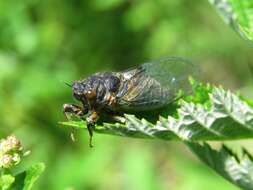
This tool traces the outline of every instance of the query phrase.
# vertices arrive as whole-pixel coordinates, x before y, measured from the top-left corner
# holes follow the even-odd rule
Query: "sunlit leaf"
[[[213,4],[217,9],[222,17],[224,18],[225,22],[231,26],[236,32],[240,34],[243,38],[252,42],[253,40],[253,1],[251,0],[209,0],[209,2]]]
[[[0,188],[1,190],[5,190],[9,189],[9,188],[15,180],[15,178],[11,175],[7,174],[9,175],[1,175],[0,178]]]
[[[41,174],[44,171],[45,167],[44,163],[39,163],[32,166],[32,167],[25,171],[21,173],[16,176],[15,177],[15,181],[12,187],[14,189],[21,190],[31,190],[35,182]]]

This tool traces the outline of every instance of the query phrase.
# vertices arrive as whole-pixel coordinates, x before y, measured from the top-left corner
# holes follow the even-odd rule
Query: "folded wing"
[[[152,62],[145,63],[142,65],[134,69],[128,70],[119,74],[119,76],[123,82],[118,92],[117,97],[118,100],[117,105],[120,108],[124,110],[149,110],[162,107],[170,103],[175,99],[177,92],[181,89],[185,91],[189,91],[189,85],[188,76],[196,74],[197,69],[195,65],[188,61],[182,58],[175,57],[171,57]]]

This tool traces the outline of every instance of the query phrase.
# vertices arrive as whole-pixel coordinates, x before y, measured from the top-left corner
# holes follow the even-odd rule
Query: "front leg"
[[[68,114],[73,114],[78,116],[81,117],[85,114],[84,109],[83,111],[82,107],[72,104],[64,104],[63,107],[63,111],[66,117],[67,117]]]
[[[67,119],[69,119],[68,115],[70,114],[78,116],[82,119],[83,119],[82,116],[85,115],[85,111],[86,112],[82,107],[72,104],[64,104],[63,107],[63,112],[65,115]],[[73,142],[75,141],[74,132],[73,128],[72,127],[72,131],[70,136]]]
[[[78,116],[82,118],[80,119],[85,119],[81,116],[85,116],[83,115],[87,114],[87,110],[82,108],[82,107],[72,104],[64,104],[63,107],[63,111],[67,118],[68,113],[69,114],[73,114]],[[94,111],[91,111],[89,115],[88,115],[86,119],[87,127],[89,134],[90,138],[89,143],[90,147],[94,147],[92,146],[93,128],[99,117],[98,113],[97,112],[93,110]]]
[[[89,146],[92,147],[93,147],[92,142],[93,132],[93,128],[95,125],[95,124],[99,118],[99,116],[97,112],[93,110],[93,112],[92,110],[90,114],[86,119],[88,132],[89,132],[90,139],[89,142]]]
[[[88,112],[81,107],[73,104],[64,104],[63,107],[63,111],[66,117],[68,118],[68,114],[72,114],[78,116],[83,120],[85,119],[81,116],[83,116]],[[92,134],[91,123],[87,122],[87,126],[90,136],[90,138],[92,138]],[[74,138],[71,132],[71,138],[74,142]],[[90,146],[92,146],[91,143],[91,139],[90,142]]]

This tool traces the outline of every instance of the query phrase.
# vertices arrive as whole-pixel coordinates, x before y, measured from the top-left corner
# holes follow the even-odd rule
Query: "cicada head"
[[[73,94],[74,97],[78,100],[84,103],[89,103],[89,105],[92,105],[97,103],[103,99],[105,94],[106,89],[105,88],[101,79],[97,76],[91,76],[85,80],[77,81],[74,82],[72,86]]]
[[[86,108],[88,107],[87,97],[86,99],[85,92],[86,87],[85,83],[84,83],[81,81],[74,81],[72,85],[72,87],[73,97],[77,100],[81,102],[82,102],[83,105],[85,109]]]

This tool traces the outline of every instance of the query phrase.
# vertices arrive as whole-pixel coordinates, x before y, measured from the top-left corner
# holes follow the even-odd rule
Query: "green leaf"
[[[26,175],[24,183],[24,187],[23,190],[28,190],[32,189],[32,187],[35,182],[39,177],[43,171],[44,171],[45,167],[44,163],[39,163],[32,166],[27,172],[26,170]]]
[[[250,41],[253,42],[253,1],[251,0],[209,0],[210,3],[214,5],[227,24],[228,24],[238,33],[245,39]]]
[[[44,163],[39,163],[34,165],[27,170],[21,173],[16,176],[15,177],[15,182],[12,187],[12,189],[18,190],[22,189],[23,190],[31,190],[35,182],[39,177],[43,171],[44,171],[45,167]]]
[[[120,123],[105,123],[102,125],[97,125],[95,128],[95,132],[129,137],[144,138],[158,138],[164,140],[182,140],[193,141],[216,140],[229,140],[253,138],[253,108],[234,94],[221,88],[214,87],[209,95],[209,101],[210,105],[206,107],[205,103],[197,103],[182,101],[180,108],[179,107],[177,117],[168,116],[168,118],[160,117],[156,124],[151,123],[145,119],[139,119],[133,115],[125,115],[126,122],[124,124]],[[76,128],[86,128],[85,122],[81,120],[76,120],[74,121],[62,122],[62,124]]]
[[[239,156],[232,152],[229,148],[224,145],[223,145],[221,149],[217,151],[217,150],[212,149],[209,145],[205,143],[202,145],[198,143],[187,143],[190,148],[199,158],[201,160],[206,164],[213,169],[219,174],[229,181],[245,190],[252,190],[253,188],[253,160],[251,155],[244,149],[243,150],[242,155],[239,159]]]
[[[9,189],[9,188],[13,183],[15,180],[15,178],[11,175],[7,174],[9,175],[1,175],[0,178],[0,186],[1,190],[5,190]]]

